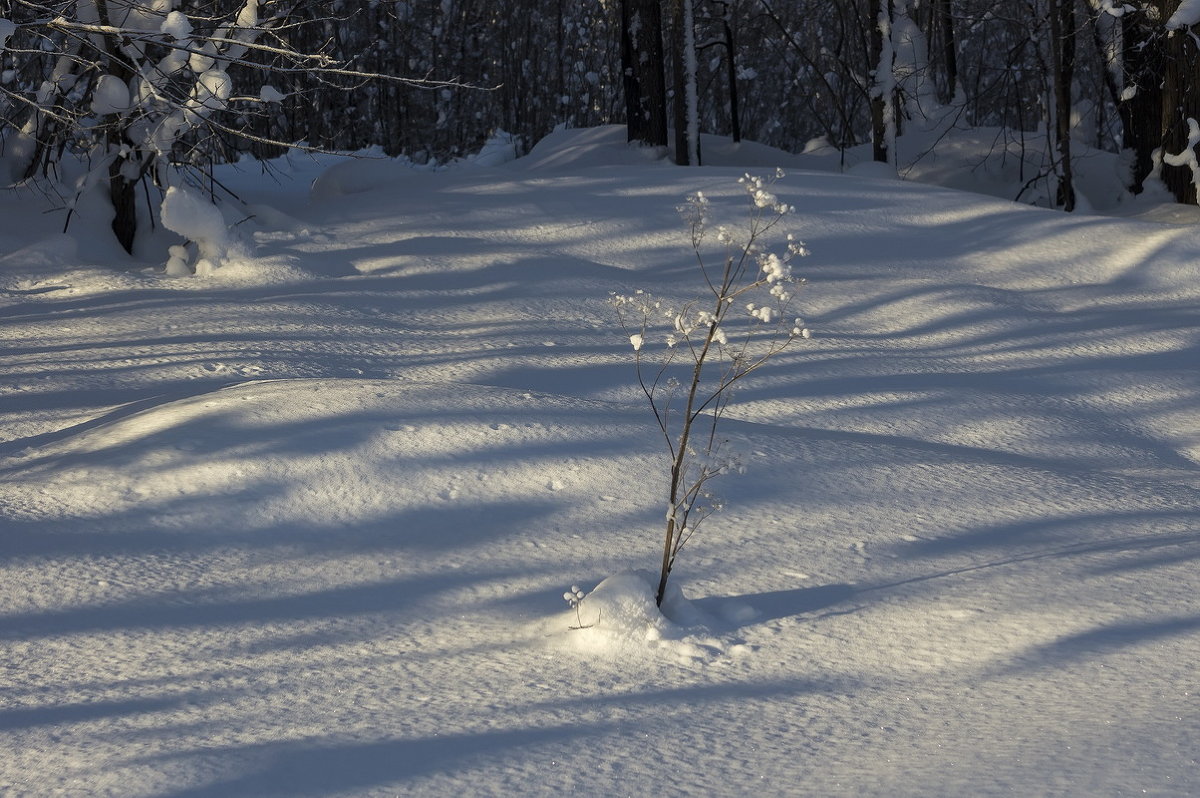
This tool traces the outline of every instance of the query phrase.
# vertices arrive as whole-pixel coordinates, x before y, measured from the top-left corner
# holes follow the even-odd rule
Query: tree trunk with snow
[[[869,0],[868,6],[871,61],[874,67],[870,95],[870,106],[872,129],[873,159],[878,162],[895,164],[896,108],[894,65],[894,52],[892,38],[892,0]]]
[[[1143,6],[1125,12],[1121,18],[1122,44],[1121,50],[1122,82],[1118,111],[1122,126],[1122,147],[1131,154],[1129,189],[1137,195],[1143,191],[1144,181],[1152,174],[1154,167],[1153,155],[1162,140],[1161,120],[1163,101],[1163,32],[1160,25],[1148,18],[1148,7]]]
[[[672,0],[672,53],[674,86],[675,162],[680,165],[700,165],[697,71],[698,67],[695,35],[694,0]]]
[[[114,108],[109,114],[103,114],[108,164],[108,192],[114,215],[111,225],[115,237],[126,252],[132,255],[137,231],[136,198],[136,187],[142,176],[137,147],[127,133],[132,120],[126,108]],[[122,51],[122,43],[118,35],[114,32],[100,35],[103,55],[101,65],[107,76],[116,82],[117,89],[126,93],[136,74],[130,64],[130,57]],[[107,0],[94,0],[99,23],[106,28],[113,28],[113,21],[109,13]],[[153,153],[146,153],[145,158],[152,159]]]
[[[1200,168],[1197,164],[1200,138],[1197,134],[1197,122],[1200,118],[1200,48],[1197,44],[1196,33],[1200,19],[1200,3],[1182,3],[1178,0],[1158,0],[1167,30],[1163,52],[1162,108],[1161,113],[1161,178],[1178,202],[1197,205]]]

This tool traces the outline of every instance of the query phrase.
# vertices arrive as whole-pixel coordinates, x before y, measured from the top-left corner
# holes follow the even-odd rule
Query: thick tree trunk
[[[663,50],[661,9],[659,0],[621,0],[621,46],[628,139],[655,146],[666,146],[668,142],[665,73]]]
[[[1132,160],[1129,189],[1136,195],[1143,191],[1144,182],[1153,170],[1153,154],[1162,139],[1161,121],[1163,102],[1163,47],[1161,25],[1152,25],[1144,8],[1126,14],[1121,18],[1122,38],[1123,86],[1118,112],[1122,123],[1123,148],[1131,151]]]
[[[1186,151],[1197,146],[1189,137],[1189,120],[1200,121],[1200,52],[1192,31],[1180,29],[1168,32],[1164,48],[1164,65],[1162,86],[1161,141],[1163,160],[1161,170],[1162,180],[1179,203],[1198,204],[1196,177],[1189,163],[1170,165],[1166,156],[1190,155]],[[1177,1],[1170,4],[1177,9]]]
[[[114,210],[114,216],[111,227],[118,241],[127,253],[132,254],[137,230],[136,203],[136,192],[137,180],[130,180],[122,173],[123,159],[117,158],[109,166],[109,194]]]

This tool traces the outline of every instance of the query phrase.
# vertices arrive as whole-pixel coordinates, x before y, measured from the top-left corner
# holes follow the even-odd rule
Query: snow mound
[[[236,256],[227,258],[220,268],[212,275],[214,284],[230,286],[256,286],[285,285],[306,282],[314,279],[314,275],[295,264],[295,258],[288,256],[260,257],[246,257]]]
[[[847,172],[857,177],[874,179],[895,180],[899,178],[893,166],[886,163],[874,161],[864,161],[849,168]]]
[[[387,187],[402,186],[406,177],[410,176],[416,166],[408,158],[386,158],[377,153],[359,153],[330,167],[314,180],[310,193],[312,200],[329,200],[350,195],[359,194]]]
[[[628,658],[641,654],[653,659],[675,659],[683,663],[702,662],[723,651],[721,643],[709,637],[705,617],[686,597],[674,581],[669,581],[662,607],[655,605],[656,576],[643,570],[629,570],[606,578],[580,600],[577,607],[541,623],[541,632],[566,648],[593,655]]]
[[[836,170],[836,150],[833,157],[797,154],[749,140],[735,142],[726,137],[701,133],[701,161],[704,166],[773,169],[777,167],[831,171]]]
[[[68,269],[79,259],[79,244],[75,237],[65,233],[58,233],[46,238],[12,250],[0,256],[0,262],[7,276],[15,271],[28,274],[43,273],[53,273]]]
[[[557,128],[534,146],[528,155],[514,162],[517,167],[532,170],[560,170],[623,165],[668,165],[666,149],[649,147],[628,143],[625,125],[609,125],[594,128],[576,129]]]
[[[558,128],[537,143],[528,155],[515,162],[518,167],[534,170],[558,170],[625,165],[643,166],[651,164],[670,166],[672,148],[654,148],[628,142],[625,125],[609,125],[594,128],[576,129]],[[831,156],[798,155],[752,141],[734,142],[727,137],[701,134],[701,160],[704,166],[755,168],[772,168],[781,167],[829,170],[836,168],[836,152]]]
[[[155,281],[151,277],[131,271],[118,271],[101,264],[86,262],[99,256],[101,260],[109,253],[89,242],[85,256],[79,237],[64,233],[56,233],[5,254],[0,254],[0,292],[17,298],[34,300],[50,298],[76,297],[153,286]],[[0,239],[0,253],[5,242]]]
[[[467,158],[465,162],[481,167],[489,167],[498,166],[515,160],[518,156],[518,137],[505,131],[498,129],[484,144],[480,150]]]

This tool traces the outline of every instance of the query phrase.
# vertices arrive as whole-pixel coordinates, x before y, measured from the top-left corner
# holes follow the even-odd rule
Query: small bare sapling
[[[770,178],[744,176],[739,181],[750,203],[746,226],[737,230],[710,224],[710,201],[701,191],[689,196],[680,210],[687,224],[693,253],[706,291],[681,305],[668,302],[641,291],[612,297],[620,323],[634,351],[637,380],[647,398],[669,454],[669,479],[661,567],[655,602],[661,606],[669,576],[680,551],[710,514],[722,507],[709,490],[708,482],[735,465],[724,453],[716,430],[730,403],[734,386],[797,340],[811,337],[803,321],[792,314],[794,295],[805,280],[792,276],[791,261],[808,254],[804,244],[788,234],[777,252],[763,246],[765,240],[795,208],[780,201],[773,191],[782,170]]]

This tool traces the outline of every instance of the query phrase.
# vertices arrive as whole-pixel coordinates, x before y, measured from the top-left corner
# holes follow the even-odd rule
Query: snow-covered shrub
[[[302,28],[324,24],[299,4],[249,0],[183,2],[176,0],[40,0],[27,3],[0,3],[0,56],[14,67],[0,74],[0,185],[56,176],[66,154],[77,157],[93,173],[80,184],[89,189],[106,184],[113,211],[112,231],[124,249],[132,254],[138,230],[138,186],[149,180],[160,189],[176,185],[179,172],[189,175],[193,185],[211,185],[211,163],[227,157],[230,141],[287,149],[295,143],[268,139],[252,132],[251,122],[272,120],[286,95],[269,82],[269,78],[291,82],[295,74],[334,88],[336,80],[355,84],[377,79],[413,86],[453,87],[459,85],[358,71],[352,61],[340,61],[322,51],[313,53],[293,46]]]
[[[680,209],[688,225],[692,247],[706,291],[682,305],[664,302],[642,291],[611,298],[634,352],[637,378],[663,436],[669,456],[669,479],[662,558],[655,601],[662,606],[669,575],[679,552],[707,517],[721,506],[708,489],[708,482],[734,465],[724,454],[716,431],[738,381],[757,370],[794,341],[811,337],[802,320],[791,313],[795,292],[805,281],[792,275],[791,260],[808,252],[790,233],[779,252],[763,248],[763,241],[794,208],[780,201],[772,190],[782,171],[770,179],[746,175],[739,181],[750,203],[746,226],[739,230],[710,225],[710,201],[702,192],[694,193]],[[712,261],[710,251],[713,239],[722,255],[718,264]],[[682,379],[675,374],[683,366]]]
[[[195,250],[195,256],[184,246],[172,245],[166,271],[169,276],[203,275],[210,274],[222,264],[232,244],[227,224],[220,210],[205,197],[196,195],[195,190],[180,186],[171,186],[166,192],[161,205],[161,220],[164,227],[178,234],[191,243]]]

